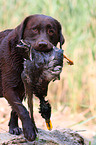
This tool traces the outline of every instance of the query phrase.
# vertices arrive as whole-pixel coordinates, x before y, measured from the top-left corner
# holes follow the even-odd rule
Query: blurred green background
[[[65,38],[66,41],[63,47],[67,56],[74,61],[74,66],[68,66],[65,59],[64,64],[63,70],[61,74],[61,80],[50,84],[49,87],[48,94],[48,98],[50,101],[54,109],[62,111],[66,106],[70,107],[72,113],[84,111],[84,110],[89,109],[91,114],[96,114],[96,0],[42,0],[0,0],[0,31],[10,28],[14,28],[21,23],[22,20],[27,16],[33,14],[42,14],[49,15],[57,19],[61,23],[62,27],[63,34]]]

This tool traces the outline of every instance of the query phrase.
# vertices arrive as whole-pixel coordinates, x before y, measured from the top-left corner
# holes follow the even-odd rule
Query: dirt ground
[[[80,121],[85,119],[83,113],[78,114],[74,115],[73,116],[70,112],[70,108],[66,107],[61,113],[60,111],[56,112],[52,111],[51,121],[52,121],[53,126],[53,130],[55,129],[59,129],[68,128],[78,131],[83,137],[88,139],[90,141],[91,139],[91,142],[94,135],[95,137],[96,133],[96,125],[91,122],[93,121],[89,121],[83,125],[79,125],[78,122],[80,122]],[[0,133],[8,132],[8,123],[10,116],[11,108],[7,102],[4,98],[0,98]],[[34,114],[35,120],[37,127],[42,129],[47,130],[46,125],[44,119],[42,119],[42,118],[38,112],[39,105],[38,107],[39,102],[35,100]],[[27,108],[26,102],[24,102],[24,104]],[[19,119],[19,123],[21,127],[21,122]]]

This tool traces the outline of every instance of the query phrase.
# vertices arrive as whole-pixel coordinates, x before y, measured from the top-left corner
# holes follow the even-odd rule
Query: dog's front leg
[[[35,127],[34,129],[34,124],[32,122],[30,116],[29,118],[29,114],[25,107],[23,105],[19,97],[17,96],[19,96],[17,92],[14,88],[11,88],[7,89],[7,90],[4,95],[5,95],[5,97],[8,101],[9,103],[12,107],[15,112],[17,112],[18,115],[22,122],[23,130],[25,138],[29,140],[30,141],[31,141],[35,140],[36,136]]]
[[[9,132],[10,134],[19,135],[22,133],[22,129],[20,127],[19,129],[18,122],[18,117],[17,113],[13,110],[11,112],[10,120],[8,126],[9,124]]]

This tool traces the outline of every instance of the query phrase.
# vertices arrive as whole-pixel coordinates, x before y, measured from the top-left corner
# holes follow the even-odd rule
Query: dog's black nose
[[[40,42],[39,43],[39,48],[41,49],[45,49],[43,48],[47,47],[48,43],[47,45],[47,42],[42,41]]]

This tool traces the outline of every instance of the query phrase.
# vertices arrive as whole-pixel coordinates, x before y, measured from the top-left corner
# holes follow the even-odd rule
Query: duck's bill
[[[46,124],[48,130],[52,130],[52,124],[50,118],[49,120],[45,120]]]

